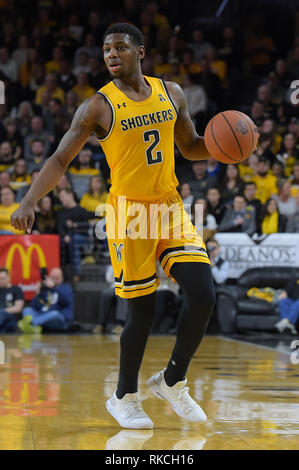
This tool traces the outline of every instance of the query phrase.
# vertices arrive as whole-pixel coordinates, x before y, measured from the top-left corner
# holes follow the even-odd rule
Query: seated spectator
[[[220,251],[220,246],[217,240],[213,239],[208,239],[206,243],[207,251],[210,259],[212,275],[214,280],[215,284],[218,285],[225,283],[229,276],[229,263],[221,258],[219,255]]]
[[[203,34],[201,30],[197,28],[193,30],[192,35],[192,43],[189,44],[188,47],[193,50],[194,55],[194,59],[196,63],[200,63],[201,59],[206,56],[207,52],[211,47],[211,43],[204,41]]]
[[[81,261],[80,254],[81,248],[87,245],[88,239],[87,233],[89,226],[88,221],[91,215],[82,207],[77,204],[75,200],[74,193],[69,189],[64,189],[59,191],[59,198],[63,207],[63,209],[59,211],[57,218],[58,233],[60,234],[63,249],[68,248],[68,252],[69,258],[72,262],[73,269],[74,281],[79,281],[80,261]]]
[[[203,58],[200,63],[201,69],[200,73],[197,75],[198,79],[197,78],[197,83],[203,87],[206,93],[208,99],[212,113],[216,113],[221,102],[222,98],[222,87],[221,82],[217,74],[212,71],[210,65],[209,61],[205,58]]]
[[[44,163],[47,155],[43,141],[39,139],[36,139],[31,142],[30,149],[29,153],[25,159],[28,167],[28,171],[31,172],[35,169],[40,170]]]
[[[226,167],[225,175],[220,185],[220,189],[223,201],[227,203],[227,204],[231,204],[234,196],[238,194],[242,194],[244,187],[244,183],[240,177],[239,169],[237,165],[229,164]]]
[[[299,191],[299,160],[297,160],[293,168],[293,172],[289,179],[289,180],[291,184],[291,196],[295,198]]]
[[[191,49],[186,49],[183,53],[181,62],[180,67],[180,72],[182,75],[187,74],[198,75],[201,71],[201,67],[200,65],[195,63],[194,61],[194,57],[193,50]]]
[[[19,203],[15,203],[15,194],[13,190],[8,186],[1,187],[0,194],[0,234],[13,235],[19,235],[24,233],[24,231],[20,231],[11,226],[10,222],[10,218],[13,212],[19,207]]]
[[[31,131],[31,127],[32,119],[34,115],[31,103],[28,101],[22,101],[19,105],[17,110],[16,111],[16,116],[17,128],[20,134],[23,138],[28,135]]]
[[[39,170],[38,169],[34,169],[30,172],[30,176],[31,184],[28,184],[21,187],[17,190],[16,197],[16,202],[19,203],[20,203],[27,193],[32,183],[36,177],[39,172]]]
[[[190,216],[191,213],[191,206],[193,202],[194,198],[194,197],[191,192],[190,184],[188,183],[184,183],[180,185],[179,190],[180,195],[182,199],[183,204],[185,209]]]
[[[296,211],[294,215],[288,219],[287,226],[285,231],[288,233],[299,233],[299,192],[298,192],[295,198],[296,202]]]
[[[271,164],[275,159],[275,156],[273,152],[272,153],[271,148],[273,145],[273,137],[272,135],[262,134],[259,138],[258,148],[255,152],[259,159],[264,158],[268,160]]]
[[[0,72],[8,79],[12,82],[16,82],[18,78],[18,66],[16,61],[10,57],[9,49],[7,47],[3,46],[1,47],[0,48]]]
[[[30,48],[26,59],[20,67],[19,70],[19,80],[22,86],[25,87],[29,85],[31,81],[34,77],[34,74],[38,66],[39,60],[40,60],[38,52],[38,50],[34,48]]]
[[[251,110],[249,115],[255,124],[259,127],[260,127],[262,123],[265,118],[264,111],[264,104],[261,102],[257,100],[256,100],[252,103],[251,108]]]
[[[11,144],[7,141],[5,141],[0,144],[0,171],[4,171],[8,170],[12,168],[15,162],[15,157]]]
[[[280,213],[288,217],[290,217],[294,215],[296,211],[296,205],[295,198],[291,197],[291,184],[287,179],[282,179],[277,182],[278,194],[273,196],[273,199],[277,202],[278,208]]]
[[[88,82],[90,83],[91,87],[97,90],[107,82],[109,81],[109,76],[107,75],[107,71],[103,71],[101,68],[101,63],[98,57],[90,57],[89,59],[89,63],[90,71],[88,75]]]
[[[72,91],[77,94],[78,100],[78,107],[85,100],[93,96],[96,92],[96,90],[89,85],[88,81],[88,77],[87,73],[81,72],[80,72],[77,77],[77,81],[76,85],[72,88]]]
[[[252,181],[252,182],[245,183],[245,186],[243,194],[246,200],[247,205],[250,206],[254,207],[256,216],[256,226],[257,230],[259,230],[262,205],[259,199],[256,198],[256,194],[257,190],[256,184]]]
[[[61,64],[64,58],[64,53],[62,48],[58,47],[54,47],[52,51],[52,60],[46,62],[45,67],[47,75],[48,74],[53,72],[58,74],[60,71]]]
[[[29,173],[27,171],[26,163],[24,159],[18,159],[15,164],[14,169],[10,176],[11,182],[10,187],[11,185],[12,189],[16,191],[18,189],[23,186],[25,186],[31,183],[31,177]]]
[[[222,201],[220,192],[218,188],[217,187],[213,187],[208,189],[207,194],[207,209],[209,214],[213,215],[216,221],[217,225],[219,225],[223,218],[226,208]]]
[[[223,86],[226,87],[227,69],[227,65],[224,61],[219,59],[218,56],[217,50],[212,47],[208,49],[206,56],[210,64],[211,70],[215,72],[217,74],[221,81]]]
[[[277,179],[278,180],[282,178],[285,178],[284,169],[284,165],[279,161],[275,159],[271,166],[271,170],[269,173],[271,174],[272,171],[273,177],[274,175]]]
[[[71,90],[67,92],[66,98],[66,102],[65,107],[68,118],[72,120],[75,113],[78,107],[78,97],[76,93]]]
[[[215,186],[217,182],[216,178],[207,175],[207,161],[203,160],[198,161],[192,164],[192,168],[194,176],[190,183],[191,190],[195,197],[205,195],[207,191],[210,187]]]
[[[89,56],[86,52],[82,51],[79,53],[77,65],[73,68],[73,73],[76,77],[81,73],[89,74],[90,73]]]
[[[13,54],[12,55],[12,59],[16,61],[18,68],[18,69],[27,61],[30,49],[29,48],[29,39],[27,35],[23,34],[19,37],[18,48],[14,50]]]
[[[266,156],[266,158],[273,158],[273,157],[278,151],[281,146],[282,139],[281,135],[277,132],[276,125],[273,119],[265,119],[259,129],[260,135],[264,141],[268,141],[270,142],[269,151],[270,149],[269,155],[264,153],[264,156]]]
[[[73,186],[68,172],[61,177],[61,178],[55,188],[51,191],[50,196],[52,201],[52,205],[54,212],[57,212],[62,209],[62,205],[59,198],[59,192],[63,189],[69,189],[73,192]]]
[[[87,210],[89,212],[95,213],[96,209],[99,204],[103,204],[106,202],[108,194],[106,190],[105,183],[101,176],[92,176],[89,182],[89,188],[88,192],[84,194],[80,202],[80,206]]]
[[[2,267],[0,270],[0,332],[1,334],[9,332],[16,332],[17,328],[17,321],[21,314],[24,306],[24,295],[22,290],[17,286],[11,284],[10,277],[9,273],[7,269]]]
[[[271,197],[277,193],[277,180],[275,176],[269,174],[269,170],[270,166],[269,161],[263,157],[261,157],[257,165],[257,175],[252,179],[256,183],[257,189],[256,198],[260,200],[263,205],[270,197]]]
[[[243,161],[238,165],[240,176],[241,179],[245,182],[253,181],[252,180],[256,174],[254,169],[250,164],[250,156],[249,158]]]
[[[26,137],[24,141],[24,156],[25,160],[30,160],[31,148],[32,143],[37,140],[41,141],[43,143],[44,153],[45,157],[49,154],[51,143],[51,136],[49,132],[44,128],[44,122],[41,116],[34,116],[31,121],[31,131]]]
[[[299,317],[299,279],[292,279],[287,285],[285,291],[281,293],[278,303],[278,308],[280,313],[281,319],[275,326],[281,333],[288,330],[293,334],[297,334],[296,324],[297,324]]]
[[[250,236],[256,232],[255,210],[251,205],[247,206],[245,198],[243,195],[236,195],[233,200],[233,208],[227,210],[218,228],[218,232],[241,232],[246,233]]]
[[[57,83],[60,88],[66,93],[76,84],[76,78],[74,74],[72,72],[72,67],[71,63],[67,60],[62,60],[60,64],[60,69],[59,73],[57,77]]]
[[[44,111],[43,116],[50,134],[54,136],[57,143],[63,137],[62,130],[62,126],[64,122],[67,118],[67,115],[63,106],[60,100],[55,98],[49,100],[48,109]]]
[[[205,199],[201,198],[194,199],[191,209],[191,219],[194,225],[198,232],[203,234],[203,240],[205,241],[210,238],[215,234],[217,228],[217,224],[215,219],[213,215],[207,213],[207,204]]]
[[[257,100],[263,104],[264,108],[264,114],[266,118],[271,118],[271,117],[274,113],[275,107],[272,101],[271,91],[271,87],[267,84],[263,84],[258,87],[257,92]]]
[[[60,99],[60,100],[63,104],[65,100],[65,95],[63,90],[57,85],[57,81],[56,74],[52,73],[50,73],[46,75],[45,79],[44,84],[37,89],[36,94],[35,102],[37,105],[41,105],[42,101],[43,94],[46,92],[49,94],[50,98],[56,98]]]
[[[276,156],[276,159],[284,164],[285,170],[285,174],[288,178],[292,174],[293,168],[296,160],[299,156],[298,150],[296,148],[296,140],[293,135],[294,134],[289,133],[284,136],[282,145],[279,152]]]
[[[221,169],[220,164],[216,159],[211,157],[211,158],[208,159],[207,164],[207,175],[210,176],[217,178],[219,178],[220,171]]]
[[[38,293],[33,299],[30,306],[23,309],[23,319],[18,322],[18,326],[22,332],[26,334],[39,333],[43,330],[58,331],[67,330],[73,319],[74,314],[73,293],[71,286],[64,282],[62,270],[59,268],[53,268],[50,272],[40,284]]]
[[[189,113],[192,120],[197,130],[201,121],[205,118],[205,114],[207,110],[207,99],[206,94],[203,88],[199,85],[197,85],[191,75],[183,75],[182,85],[183,89],[185,95]]]
[[[270,199],[266,202],[263,213],[261,215],[261,234],[281,233],[285,232],[287,222],[287,218],[284,215],[280,214],[277,203],[275,199]]]
[[[10,174],[6,171],[2,171],[1,173],[0,171],[0,189],[5,186],[10,186],[11,182],[10,178]]]
[[[5,125],[3,139],[4,140],[10,143],[13,151],[14,157],[16,159],[20,158],[21,154],[22,154],[23,142],[23,138],[20,134],[17,128],[17,121],[14,119],[8,119],[5,121]]]
[[[44,196],[37,204],[37,209],[38,209],[35,213],[35,219],[34,224],[32,228],[32,234],[53,234],[57,233],[56,219],[52,207],[52,199],[48,196]]]
[[[171,72],[170,65],[165,59],[165,57],[163,57],[163,54],[159,52],[158,52],[154,55],[153,60],[153,64],[154,68],[153,71],[155,76],[161,76],[165,74],[170,74]]]
[[[69,167],[69,171],[76,195],[80,201],[83,195],[88,191],[89,182],[91,176],[99,176],[100,172],[99,169],[94,168],[94,162],[92,158],[92,153],[90,149],[84,147],[80,152],[73,165]]]
[[[96,44],[96,42],[95,38],[93,34],[86,34],[85,38],[84,39],[84,44],[76,50],[75,54],[75,58],[74,62],[76,66],[79,64],[79,59],[80,55],[82,52],[86,53],[89,58],[94,57],[98,57],[100,53],[100,49],[99,48]]]

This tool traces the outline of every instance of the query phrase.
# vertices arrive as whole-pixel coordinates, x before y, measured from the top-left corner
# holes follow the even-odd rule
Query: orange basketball
[[[255,124],[247,115],[241,112],[233,110],[229,110],[217,114],[211,119],[205,129],[204,138],[205,144],[211,156],[221,162],[229,164],[239,163],[248,158],[254,151],[256,147],[259,135]]]

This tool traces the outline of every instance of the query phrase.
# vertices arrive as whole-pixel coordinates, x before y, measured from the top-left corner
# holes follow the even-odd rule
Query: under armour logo
[[[176,366],[176,362],[172,360],[171,359],[171,364],[175,366]]]
[[[161,94],[159,94],[159,98],[161,102],[166,101],[167,101],[165,97]]]
[[[113,241],[113,245],[116,251],[117,263],[119,260],[122,264],[122,248],[124,248],[123,242],[118,245],[114,242]]]
[[[121,107],[121,106],[126,107],[126,103],[124,101],[123,104],[117,104],[118,109],[122,108]]]

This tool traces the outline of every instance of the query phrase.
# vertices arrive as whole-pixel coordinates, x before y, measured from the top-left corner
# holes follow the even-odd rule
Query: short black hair
[[[138,46],[143,46],[144,44],[144,38],[142,32],[135,26],[131,24],[125,23],[117,23],[108,27],[104,34],[103,39],[103,43],[108,35],[117,33],[124,34],[128,34],[131,40]]]
[[[245,188],[251,185],[255,185],[253,186],[257,187],[256,183],[253,181],[248,181],[250,182],[246,182],[244,188],[247,189]]]

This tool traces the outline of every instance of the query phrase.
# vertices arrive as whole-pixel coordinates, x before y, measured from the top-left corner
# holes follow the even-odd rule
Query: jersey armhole
[[[169,99],[176,114],[177,116],[177,110],[175,105],[170,95],[170,93],[169,93],[165,83],[163,79],[160,79],[161,81],[162,86]]]
[[[115,111],[113,105],[107,96],[103,93],[99,91],[98,91],[95,93],[102,95],[104,99],[110,107],[112,115],[112,119],[111,122],[110,127],[105,137],[101,138],[97,137],[100,142],[102,142],[108,139],[111,134],[115,124]]]

